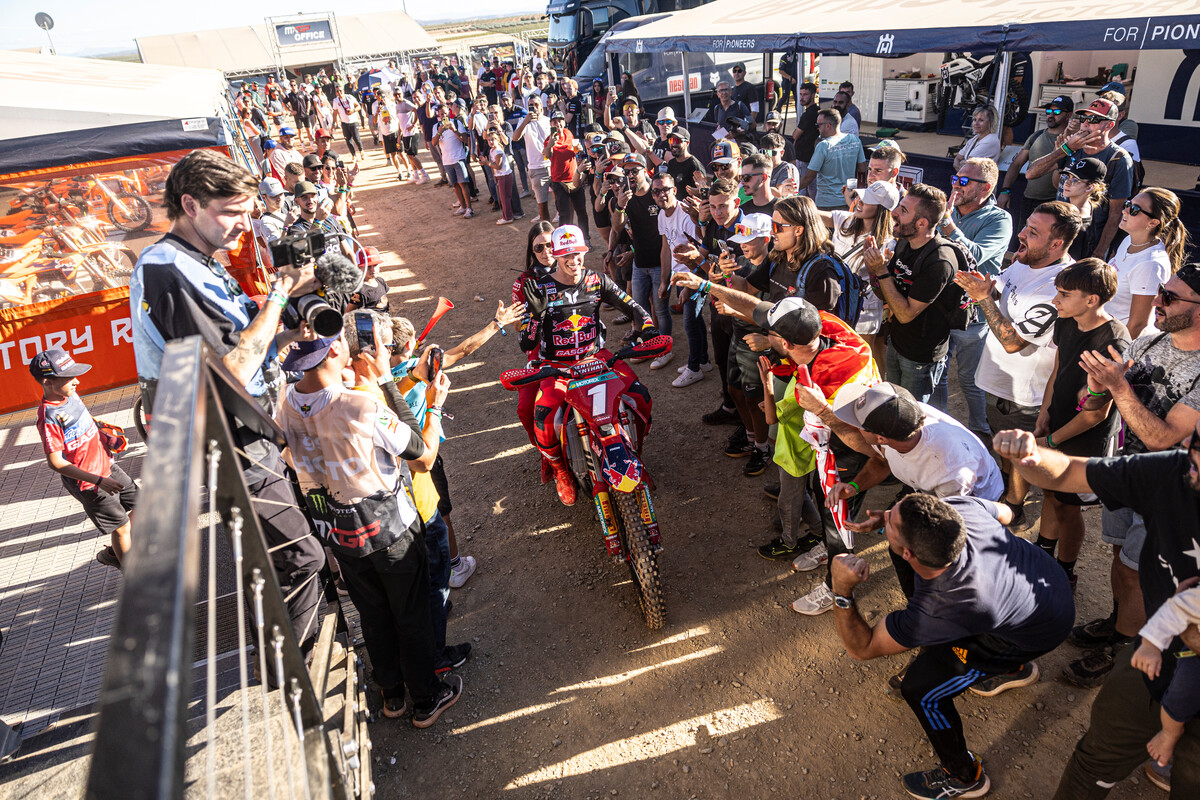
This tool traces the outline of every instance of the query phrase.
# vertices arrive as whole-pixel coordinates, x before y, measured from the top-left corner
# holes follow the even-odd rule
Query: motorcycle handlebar
[[[536,369],[530,368],[507,370],[500,375],[500,382],[506,389],[513,390],[552,377],[570,378],[572,374],[569,370],[547,364]],[[648,358],[657,356],[670,350],[673,344],[673,337],[661,334],[643,342],[628,345],[605,360],[606,365],[611,368],[617,361],[629,358]]]

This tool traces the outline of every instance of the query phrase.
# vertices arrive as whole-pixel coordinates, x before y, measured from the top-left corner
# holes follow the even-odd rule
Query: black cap
[[[821,322],[819,312],[812,304],[798,296],[790,296],[782,299],[773,305],[765,301],[758,303],[753,313],[754,320],[763,330],[776,333],[789,343],[795,345],[807,345],[817,338],[821,328]]]
[[[315,154],[308,154],[303,159],[302,164],[304,168],[319,168],[322,162],[321,157]]]
[[[1043,106],[1043,108],[1057,107],[1068,113],[1074,112],[1074,102],[1072,98],[1068,96],[1060,96],[1055,97]]]
[[[1107,173],[1107,166],[1098,159],[1090,157],[1076,157],[1070,161],[1064,171],[1087,183],[1092,183],[1105,180]]]
[[[1195,292],[1200,296],[1200,263],[1187,263],[1177,271],[1175,277],[1177,277],[1185,283]]]
[[[897,441],[907,441],[925,422],[925,415],[918,402],[911,392],[903,387],[892,383],[880,382],[871,387],[855,384],[846,385],[838,392],[837,403],[833,410],[838,419],[873,434]]]
[[[668,138],[673,137],[680,139],[682,141],[690,141],[691,138],[690,133],[687,129],[681,126],[675,126],[668,135]]]
[[[53,348],[37,354],[31,361],[29,365],[30,372],[34,378],[40,381],[49,378],[76,377],[83,375],[91,369],[90,365],[77,363],[70,355],[60,348]]]

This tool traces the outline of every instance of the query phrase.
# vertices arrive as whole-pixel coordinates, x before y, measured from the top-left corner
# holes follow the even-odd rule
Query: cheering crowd
[[[1178,196],[1143,182],[1139,156],[1116,141],[1127,121],[1123,94],[1110,85],[1084,109],[1059,96],[1043,109],[1048,127],[1026,140],[1014,167],[1000,175],[994,109],[980,108],[947,188],[898,181],[905,155],[895,140],[864,147],[851,84],[823,109],[812,84],[795,82],[798,125],[789,135],[736,66],[709,113],[726,133],[700,154],[670,107],[645,120],[635,86],[594,87],[588,104],[571,78],[495,60],[469,76],[462,67],[402,72],[402,81],[363,92],[338,78],[242,92],[243,133],[263,158],[261,178],[206,150],[187,155],[172,171],[165,194],[172,231],[141,255],[131,286],[139,377],[152,392],[165,342],[198,333],[277,418],[292,444],[286,456],[264,439],[245,447],[252,495],[269,504],[295,475],[321,540],[303,519],[260,510],[298,642],[311,647],[318,583],[308,578],[330,567],[359,610],[385,714],[428,727],[459,697],[470,644],[446,644],[449,594],[476,569],[454,540],[442,425],[448,367],[513,325],[531,359],[548,358],[543,337],[554,306],[591,292],[612,316],[577,324],[573,341],[598,348],[630,322],[627,339],[672,332],[678,315],[686,343],[643,365],[660,371],[682,350],[672,388],[711,383],[718,398],[699,423],[733,428],[723,450],[749,478],[766,474],[778,533],[758,554],[822,576],[792,607],[810,617],[833,611],[836,631],[850,656],[865,659],[916,651],[887,687],[913,709],[941,764],[902,778],[911,797],[982,797],[991,781],[969,744],[953,698],[967,690],[988,698],[1038,681],[1037,659],[1066,642],[1083,650],[1062,677],[1080,687],[1098,687],[1090,726],[1062,773],[1055,798],[1097,798],[1152,757],[1152,778],[1183,798],[1200,792],[1200,677],[1194,650],[1200,603],[1200,325],[1200,266],[1192,264]],[[413,324],[390,313],[378,252],[352,244],[354,184],[366,125],[400,183],[429,184],[429,161],[453,196],[453,215],[472,219],[485,189],[498,226],[536,212],[511,306],[501,303],[491,324],[451,350],[421,347]],[[128,547],[128,481],[100,457],[73,385],[82,366],[51,350],[30,366],[47,393],[39,421],[50,463],[113,544],[100,560],[117,568]],[[357,259],[363,285],[338,301],[345,332],[317,338],[303,326],[279,327],[286,308],[316,287],[312,266],[280,263],[260,311],[213,258],[248,229],[267,251],[284,237],[323,232],[326,251]],[[856,608],[855,587],[872,579],[867,562],[854,555],[855,535],[884,534],[906,605],[870,626]],[[1100,539],[1112,545],[1112,613],[1076,626],[1074,597],[1104,578],[1075,571],[1086,529],[1082,509],[1103,503]],[[563,503],[575,503],[575,484],[559,460],[554,396],[523,391],[517,411]],[[1022,164],[1028,164],[1024,206],[1007,208]],[[896,486],[885,508],[865,507],[868,489]],[[335,112],[352,166],[330,148]],[[964,402],[961,415],[949,408],[951,361]],[[1043,489],[1040,509],[1026,502],[1032,485]],[[382,521],[375,537],[349,535]],[[81,440],[90,458],[70,461]]]

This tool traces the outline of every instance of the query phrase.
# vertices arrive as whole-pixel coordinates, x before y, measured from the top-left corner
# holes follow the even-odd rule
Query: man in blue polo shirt
[[[861,142],[856,135],[840,132],[841,116],[837,109],[822,110],[817,116],[817,128],[821,138],[818,142],[797,187],[801,194],[815,179],[817,188],[815,200],[820,210],[838,210],[847,208],[843,190],[848,180],[855,178],[858,170],[867,168],[866,157]]]

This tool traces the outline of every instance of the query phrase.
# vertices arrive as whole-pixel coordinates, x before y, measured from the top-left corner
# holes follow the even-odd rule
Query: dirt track
[[[479,560],[479,570],[463,589],[453,591],[448,640],[473,642],[473,656],[461,670],[466,696],[428,732],[381,718],[372,728],[378,797],[643,798],[892,798],[904,795],[897,776],[934,765],[933,754],[908,706],[885,695],[886,678],[907,663],[906,655],[862,664],[847,657],[834,630],[832,614],[803,618],[789,608],[823,573],[793,574],[788,563],[762,560],[753,548],[772,537],[772,505],[760,492],[768,476],[743,478],[742,463],[720,454],[730,429],[702,426],[698,415],[716,406],[716,374],[684,390],[669,386],[687,348],[677,319],[676,359],[663,371],[636,368],[655,398],[654,424],[644,458],[657,477],[669,624],[653,633],[643,625],[626,568],[608,561],[591,507],[583,502],[567,510],[538,479],[538,463],[516,418],[515,396],[495,382],[499,372],[522,363],[513,335],[497,338],[453,370],[445,453],[460,549]],[[409,316],[420,329],[443,294],[456,304],[430,337],[448,347],[487,324],[500,298],[507,303],[535,205],[525,200],[526,221],[498,228],[485,202],[471,221],[452,216],[449,188],[397,186],[378,149],[371,149],[356,191],[364,242],[384,252],[393,313]],[[965,694],[958,702],[971,748],[985,760],[996,798],[1049,797],[1069,753],[1085,728],[1093,693],[1057,681],[1061,668],[1079,652],[1066,645],[1041,661],[1042,682],[992,699]],[[1109,609],[1107,548],[1098,543],[1099,514],[1092,512],[1080,566],[1079,617],[1090,619]],[[874,573],[859,598],[871,621],[902,603],[881,536],[859,539]],[[1112,798],[1166,797],[1139,772],[1112,792]],[[895,488],[875,489],[866,506],[880,509]]]

